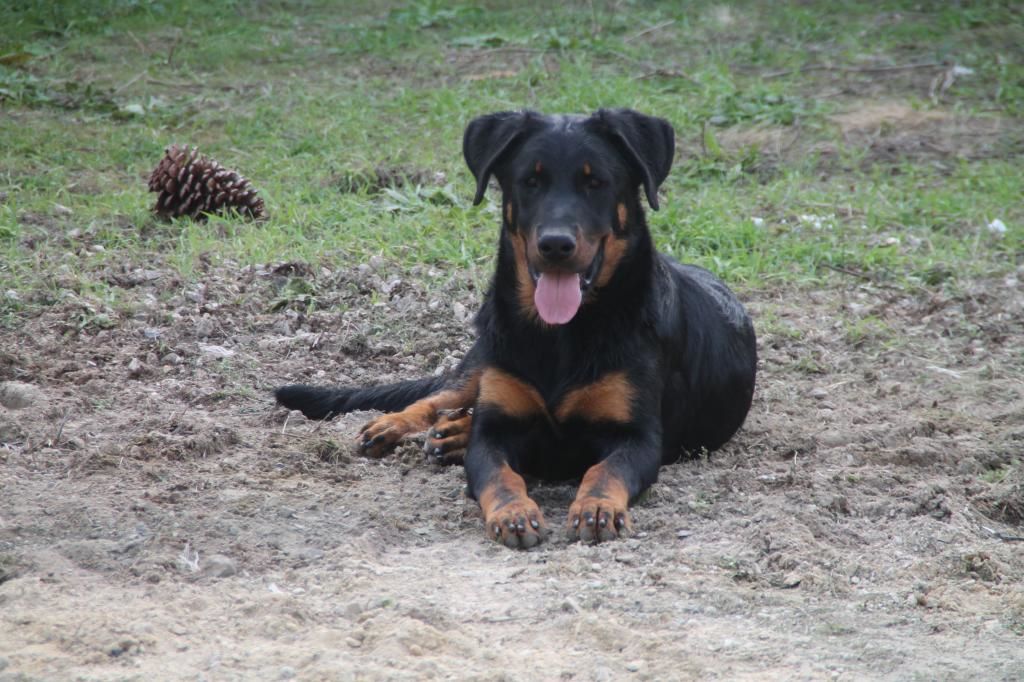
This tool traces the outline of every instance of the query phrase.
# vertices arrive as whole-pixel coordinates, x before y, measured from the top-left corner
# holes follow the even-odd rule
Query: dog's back
[[[715,450],[731,438],[743,423],[751,405],[756,374],[756,341],[753,325],[743,306],[723,282],[710,272],[697,266],[681,264],[662,254],[659,264],[670,305],[662,304],[663,312],[659,317],[659,331],[663,344],[664,367],[667,377],[662,398],[663,459],[666,463],[676,461],[683,455]]]

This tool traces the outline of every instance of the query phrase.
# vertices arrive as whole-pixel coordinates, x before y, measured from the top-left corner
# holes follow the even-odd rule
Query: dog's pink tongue
[[[582,300],[582,293],[580,287],[580,278],[578,274],[553,273],[542,273],[539,278],[536,287],[534,301],[540,317],[548,324],[565,324],[572,319],[580,307]]]

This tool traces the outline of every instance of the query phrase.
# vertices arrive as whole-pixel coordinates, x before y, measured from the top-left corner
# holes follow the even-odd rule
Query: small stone
[[[42,395],[40,390],[36,386],[20,382],[9,381],[7,382],[0,382],[0,405],[11,410],[26,408],[41,400]]]
[[[26,435],[24,430],[16,423],[0,416],[0,443],[13,443],[23,441]]]
[[[785,575],[780,581],[779,586],[784,589],[790,589],[799,587],[803,580],[803,575],[797,572],[792,572]]]
[[[422,648],[416,644],[410,644],[408,648],[410,654],[414,656],[422,656],[424,652]]]
[[[133,357],[128,363],[127,367],[130,377],[137,378],[143,374],[147,368],[139,359]]]
[[[920,592],[915,592],[908,595],[907,601],[907,605],[912,608],[927,606],[927,599],[926,595]]]
[[[358,648],[362,646],[362,642],[357,639],[352,637],[348,637],[345,641],[348,646],[352,648]]]
[[[1007,233],[1007,227],[1003,221],[997,218],[988,223],[987,228],[989,232],[1001,237]]]
[[[470,314],[465,305],[457,301],[452,304],[452,310],[457,321],[464,323],[468,321],[470,317]]]
[[[809,396],[817,400],[821,400],[825,399],[829,395],[827,390],[820,387],[816,387],[810,391]]]
[[[205,354],[215,358],[221,359],[231,357],[235,355],[235,351],[218,345],[199,344],[199,350]]]
[[[208,575],[218,578],[229,577],[237,573],[237,566],[234,560],[227,556],[214,554],[207,558],[204,568],[204,572]]]
[[[278,675],[278,679],[283,680],[288,680],[292,679],[296,677],[296,670],[289,666],[284,666],[280,668]]]
[[[209,316],[204,316],[196,321],[194,327],[196,337],[202,339],[212,336],[215,330],[215,325],[213,320]]]
[[[403,280],[399,278],[396,278],[382,284],[380,288],[381,292],[386,295],[390,295],[397,289],[403,285]]]
[[[830,448],[838,447],[846,445],[850,442],[852,437],[850,433],[839,430],[824,430],[816,438],[817,442],[822,446]]]
[[[632,672],[637,672],[641,669],[642,665],[642,661],[630,661],[625,666],[627,671]]]
[[[154,328],[147,328],[142,331],[144,337],[147,339],[154,340],[159,338],[161,334],[161,330]]]

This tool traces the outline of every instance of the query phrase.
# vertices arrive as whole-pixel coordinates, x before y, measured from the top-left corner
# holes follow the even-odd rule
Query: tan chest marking
[[[632,415],[632,404],[636,390],[624,372],[613,372],[592,383],[570,391],[562,400],[555,411],[555,416],[558,421],[565,421],[570,418],[581,418],[593,422],[607,421],[623,423],[630,422]]]
[[[514,417],[524,417],[546,412],[545,403],[539,392],[534,387],[507,373],[493,367],[485,370],[481,376],[478,402],[482,405],[486,405],[495,407],[505,414]]]
[[[553,416],[559,423],[574,418],[595,422],[628,423],[632,418],[633,401],[637,391],[624,372],[612,372],[596,382],[569,391],[555,408]],[[480,377],[479,404],[495,407],[508,416],[525,417],[536,415],[549,415],[546,403],[537,389],[525,382],[496,368],[487,368]]]

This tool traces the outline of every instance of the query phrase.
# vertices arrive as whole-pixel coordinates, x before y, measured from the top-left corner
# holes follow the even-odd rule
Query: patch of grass
[[[990,484],[999,484],[1004,482],[1014,474],[1015,470],[1019,470],[1021,464],[1019,460],[1014,460],[1011,462],[985,471],[980,475],[980,479]]]
[[[815,354],[809,353],[802,354],[793,362],[788,366],[793,370],[800,373],[808,375],[824,375],[828,373],[828,368]]]
[[[892,331],[885,321],[874,316],[870,316],[844,321],[844,334],[846,342],[853,346],[858,347],[868,343],[882,342],[891,337]]]
[[[663,188],[663,210],[647,216],[659,246],[678,258],[709,267],[740,287],[811,284],[846,273],[914,291],[956,287],[958,280],[1010,272],[1023,263],[1024,219],[1021,149],[1006,148],[1004,157],[916,155],[912,144],[902,156],[884,160],[844,139],[828,118],[836,112],[888,99],[992,118],[1021,141],[1024,48],[1019,9],[1007,2],[958,8],[899,1],[845,5],[815,1],[791,8],[769,3],[592,2],[538,8],[516,3],[333,3],[321,0],[252,4],[229,2],[138,3],[133,0],[57,3],[20,0],[0,9],[0,295],[1,319],[12,320],[73,290],[103,305],[102,272],[126,263],[171,268],[188,279],[204,259],[239,262],[293,261],[355,264],[378,255],[410,266],[427,262],[477,278],[490,267],[499,222],[493,195],[481,208],[468,205],[473,183],[461,160],[461,130],[472,116],[489,111],[529,107],[549,111],[589,111],[602,106],[631,106],[669,118],[678,130],[679,161]],[[159,222],[149,214],[144,178],[170,143],[189,143],[247,176],[264,196],[272,218],[259,225],[229,220]],[[869,69],[945,60],[968,68],[935,105],[926,96],[934,71]],[[751,127],[792,132],[796,147],[783,154],[759,142],[728,150],[720,142],[728,132]],[[285,291],[284,305],[309,309],[316,292]],[[827,146],[840,150],[828,164],[818,157]]]

